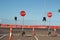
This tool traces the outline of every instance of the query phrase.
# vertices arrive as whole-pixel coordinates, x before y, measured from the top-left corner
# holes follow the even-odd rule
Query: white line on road
[[[1,37],[0,38],[1,39],[9,34],[6,34]]]
[[[37,36],[34,36],[36,40],[38,40]]]

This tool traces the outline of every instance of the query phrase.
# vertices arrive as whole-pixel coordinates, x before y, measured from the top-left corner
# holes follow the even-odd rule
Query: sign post
[[[23,27],[24,29],[24,17],[26,14],[26,12],[25,11],[21,11],[20,14],[22,17],[23,18],[22,23],[23,24],[22,27],[22,37],[25,33]]]
[[[16,26],[17,21],[17,17],[15,16],[14,18],[16,27],[17,29],[17,24]]]
[[[50,28],[50,19],[49,22],[48,31],[48,35],[52,34],[51,33]],[[49,20],[52,16],[52,12],[48,12],[47,17],[48,15]]]

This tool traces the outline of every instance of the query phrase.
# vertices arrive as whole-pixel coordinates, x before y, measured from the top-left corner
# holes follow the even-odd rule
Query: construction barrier
[[[12,26],[10,26],[10,33],[9,40],[12,40]]]
[[[25,28],[34,28],[32,27],[37,28],[49,28],[48,24],[47,26],[39,25],[23,25],[25,26],[21,25],[17,25],[11,24],[0,24],[1,27],[6,28],[10,28],[11,25],[12,27],[13,28],[22,28],[22,27],[23,26],[24,29]],[[53,28],[60,29],[60,26],[50,26],[50,28],[55,29]],[[16,26],[17,26],[18,27],[16,27]]]

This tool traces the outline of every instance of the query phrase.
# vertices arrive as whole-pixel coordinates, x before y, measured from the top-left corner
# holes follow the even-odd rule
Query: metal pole
[[[24,18],[23,16],[22,23],[22,31],[24,31],[24,28],[23,30],[24,26]]]
[[[15,22],[15,26],[17,22],[17,17],[15,16],[14,18]],[[17,27],[16,25],[15,27]]]
[[[50,19],[49,21],[48,32],[48,36],[51,35],[50,24]]]
[[[23,23],[22,28],[22,36],[26,35],[25,34],[24,29],[24,16],[22,22]]]
[[[17,25],[17,21],[15,21],[15,25]],[[17,29],[17,26],[16,27]]]
[[[50,20],[49,18],[49,22],[48,33],[50,30]]]

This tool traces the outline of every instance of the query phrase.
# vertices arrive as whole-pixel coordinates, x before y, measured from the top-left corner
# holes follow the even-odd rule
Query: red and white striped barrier
[[[12,40],[12,26],[10,26],[10,33],[9,40]]]
[[[33,26],[32,35],[34,36],[35,35],[34,28]]]
[[[9,24],[0,24],[0,27],[5,28],[10,28],[11,25],[13,27],[11,28],[22,28],[23,25],[19,25]],[[49,28],[48,24],[47,26],[39,25],[24,25],[23,29],[24,28],[34,28],[32,27],[37,28],[44,28],[42,29],[46,28]],[[50,26],[51,29],[57,28],[55,29],[60,29],[60,26]],[[17,26],[18,27],[16,27],[16,26]]]
[[[53,36],[57,36],[56,29],[55,27],[54,29]]]

